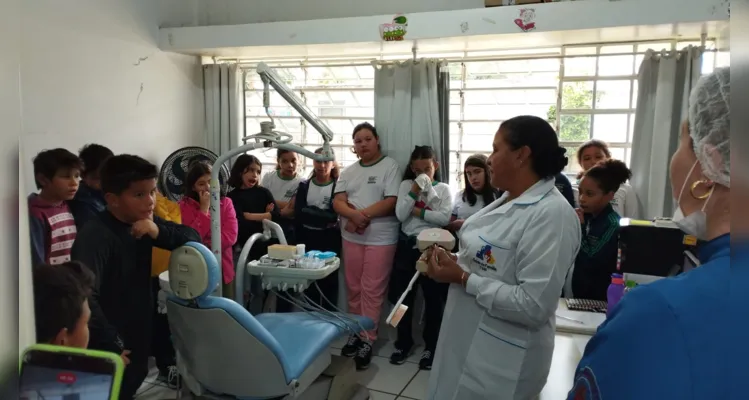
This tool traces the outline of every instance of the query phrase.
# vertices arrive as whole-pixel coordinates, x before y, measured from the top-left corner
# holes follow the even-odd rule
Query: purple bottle
[[[611,312],[618,302],[620,301],[624,294],[625,287],[623,277],[621,274],[616,274],[612,274],[611,283],[607,290],[607,318],[611,313]]]

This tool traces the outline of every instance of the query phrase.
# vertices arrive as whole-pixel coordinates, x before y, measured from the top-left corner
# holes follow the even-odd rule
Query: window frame
[[[610,148],[623,149],[625,162],[631,158],[632,139],[631,135],[636,109],[634,98],[637,86],[638,62],[650,46],[661,47],[668,46],[667,50],[677,50],[689,45],[705,46],[707,53],[712,52],[712,66],[703,65],[703,74],[717,67],[720,56],[725,55],[715,49],[715,39],[660,39],[644,41],[590,43],[558,46],[553,48],[505,50],[491,51],[483,50],[428,54],[422,55],[447,60],[449,69],[459,68],[458,80],[451,74],[450,94],[459,93],[459,104],[449,104],[449,108],[458,112],[449,116],[450,129],[448,146],[450,157],[449,181],[455,190],[463,186],[462,167],[464,159],[475,150],[464,148],[470,135],[465,132],[465,124],[476,123],[493,123],[499,126],[503,120],[495,118],[483,119],[466,119],[466,94],[483,91],[494,92],[505,90],[555,90],[555,100],[548,104],[556,107],[556,115],[551,123],[558,135],[561,131],[561,119],[567,115],[590,115],[588,139],[595,137],[595,118],[604,115],[627,115],[626,138],[624,142],[609,142]],[[559,63],[555,86],[525,86],[477,87],[469,83],[467,77],[467,65],[482,62],[497,62],[545,60],[558,59]],[[356,67],[360,82],[370,79],[361,77],[358,68],[371,66],[373,61],[397,61],[411,58],[412,54],[397,56],[385,56],[381,54],[377,56],[333,60],[305,58],[293,60],[254,60],[241,63],[244,82],[244,102],[248,91],[262,93],[262,88],[252,87],[247,78],[259,61],[264,61],[275,68],[302,68],[304,79],[302,86],[290,85],[306,103],[308,92],[327,92],[340,91],[359,92],[371,91],[374,97],[374,80],[371,79],[371,86],[308,86],[309,68]],[[605,81],[629,81],[629,108],[597,108],[598,84]],[[593,82],[591,109],[566,109],[562,107],[562,95],[565,83]],[[631,56],[633,60],[632,74],[608,76],[600,74],[600,57]],[[595,73],[590,76],[575,76],[565,75],[565,65],[568,60],[583,57],[595,57]],[[309,124],[298,116],[274,116],[275,119],[299,118],[301,122],[301,146],[315,146],[307,140],[308,135],[317,134],[314,130],[308,131]],[[371,116],[319,116],[324,120],[346,120],[351,121],[374,121],[374,104]],[[330,146],[344,152],[351,151],[351,145],[343,138]],[[631,51],[606,53],[601,50],[617,46],[631,46]],[[560,139],[560,145],[567,148],[577,148],[585,141],[565,141]],[[248,115],[246,103],[244,109],[244,120],[264,118],[260,115]],[[355,156],[348,160],[338,160],[344,167],[355,161]],[[309,161],[303,158],[301,164],[306,174]],[[585,53],[580,49],[595,48],[595,53]],[[576,164],[575,155],[570,153],[570,165]],[[245,136],[253,130],[244,123]],[[565,172],[572,177],[577,172],[570,169]],[[311,108],[318,109],[319,105],[306,104]],[[457,126],[457,132],[453,132],[452,125]],[[508,74],[523,73],[512,70]],[[484,154],[488,152],[476,151]]]

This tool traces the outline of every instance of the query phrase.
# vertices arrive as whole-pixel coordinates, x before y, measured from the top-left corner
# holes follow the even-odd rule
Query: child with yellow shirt
[[[159,313],[159,307],[155,307],[152,345],[152,352],[159,370],[159,378],[173,388],[177,387],[178,377],[176,367],[175,352],[171,340],[171,334],[166,314]],[[168,269],[171,252],[166,250],[154,247],[152,254],[152,266],[151,273],[154,298],[158,299],[160,290],[159,275]],[[170,222],[182,224],[179,204],[171,201],[157,191],[154,209],[154,215]]]

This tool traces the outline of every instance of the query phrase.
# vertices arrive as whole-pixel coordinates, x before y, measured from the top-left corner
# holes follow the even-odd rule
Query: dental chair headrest
[[[203,244],[195,242],[189,242],[171,252],[169,268],[169,282],[172,292],[179,298],[185,300],[199,300],[212,294],[220,282],[221,278],[221,270],[213,253]]]

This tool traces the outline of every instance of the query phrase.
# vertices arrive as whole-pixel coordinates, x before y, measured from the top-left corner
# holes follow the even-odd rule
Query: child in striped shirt
[[[72,200],[78,190],[82,166],[79,157],[65,149],[58,148],[39,152],[33,161],[35,181],[40,193],[32,193],[28,198],[28,204],[30,221],[29,225],[31,241],[32,259],[32,265],[48,264],[53,265],[61,264],[71,260],[70,254],[77,231],[74,218],[67,201]]]

